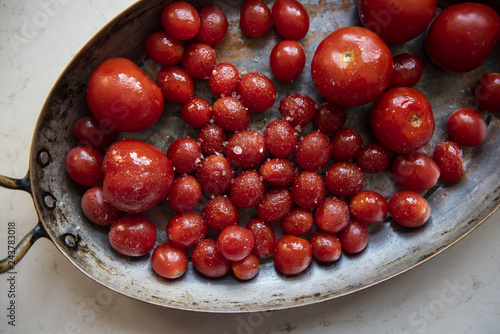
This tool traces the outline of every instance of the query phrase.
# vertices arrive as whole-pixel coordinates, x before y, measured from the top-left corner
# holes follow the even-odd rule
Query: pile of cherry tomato
[[[481,113],[500,110],[500,73],[488,73],[479,78],[474,92],[480,111],[462,108],[450,114],[446,125],[449,141],[438,143],[432,157],[420,151],[431,139],[435,130],[433,110],[425,95],[412,88],[419,80],[423,70],[423,60],[412,54],[392,55],[387,44],[408,42],[426,31],[427,54],[436,65],[446,71],[463,72],[474,70],[486,61],[500,37],[500,16],[487,5],[467,3],[450,6],[437,13],[436,0],[398,1],[360,0],[358,7],[362,26],[341,27],[324,38],[316,49],[311,65],[311,76],[317,90],[326,100],[319,106],[308,96],[299,92],[285,96],[277,104],[281,118],[268,123],[263,134],[249,128],[253,114],[267,112],[276,102],[276,86],[270,78],[259,72],[241,74],[236,66],[228,62],[218,63],[215,48],[227,35],[228,21],[221,7],[208,6],[198,10],[188,3],[180,1],[169,4],[162,13],[163,30],[151,34],[145,42],[146,55],[161,66],[154,82],[132,61],[122,58],[107,59],[94,70],[87,84],[87,103],[92,114],[79,120],[72,129],[80,144],[67,154],[67,171],[74,181],[89,188],[82,197],[82,211],[92,223],[109,227],[109,241],[115,251],[133,257],[150,255],[152,267],[158,275],[172,279],[183,275],[191,261],[195,269],[209,277],[221,277],[232,271],[239,280],[252,279],[258,272],[260,259],[272,257],[277,270],[288,275],[298,274],[309,266],[313,257],[322,262],[334,262],[344,253],[354,254],[363,251],[368,242],[370,225],[390,218],[402,226],[414,228],[425,224],[432,211],[422,193],[441,182],[458,182],[466,172],[461,148],[479,146],[487,137],[487,125]],[[269,54],[269,65],[275,79],[285,85],[300,76],[306,64],[305,52],[299,41],[309,32],[309,17],[305,7],[295,0],[276,0],[271,9],[261,0],[247,0],[240,9],[240,29],[249,38],[261,37],[273,28],[282,39]],[[198,138],[182,137],[172,142],[165,152],[148,143],[133,139],[114,140],[117,132],[136,132],[148,128],[161,117],[166,102],[182,104],[182,117],[186,124],[198,129]],[[377,141],[363,146],[360,134],[344,126],[347,118],[346,108],[371,103],[370,127]],[[365,175],[386,171],[390,170],[400,189],[388,199],[376,192],[365,188]],[[163,201],[177,214],[167,218],[166,233],[168,240],[157,241],[157,227],[145,212]],[[213,104],[195,94],[195,81],[205,81],[216,98]],[[240,211],[253,208],[256,216],[243,227],[240,221]],[[311,122],[315,130],[305,134],[300,131]],[[215,238],[208,237],[210,231],[217,233]]]

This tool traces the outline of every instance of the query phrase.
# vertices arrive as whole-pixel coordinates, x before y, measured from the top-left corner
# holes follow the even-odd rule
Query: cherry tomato
[[[295,275],[305,270],[309,265],[312,259],[312,248],[310,243],[305,239],[295,236],[289,235],[281,236],[276,243],[273,255],[273,260],[276,267],[279,271],[287,275]]]
[[[228,62],[222,62],[224,63],[217,64],[212,72],[211,76],[209,78],[209,87],[214,94],[218,96],[229,96],[236,91],[240,79],[240,75],[238,69],[232,64]]]
[[[475,97],[480,108],[486,111],[491,112],[495,112],[500,110],[500,73],[488,73],[481,76],[477,82],[474,92]]]
[[[95,148],[90,146],[77,146],[69,151],[66,158],[66,169],[70,177],[78,184],[86,186],[94,186],[100,184],[103,179],[102,165],[103,159],[103,154]]]
[[[291,187],[291,192],[293,200],[299,207],[306,209],[313,209],[319,205],[323,199],[325,192],[325,185],[320,175],[313,171],[307,170],[299,173],[294,180]]]
[[[232,262],[231,267],[234,274],[238,279],[243,280],[247,280],[251,279],[257,275],[259,270],[259,262],[258,257],[250,253],[248,256],[241,260]]]
[[[331,135],[335,133],[341,129],[344,125],[347,119],[347,114],[344,107],[335,104],[327,101],[321,104],[317,110],[313,121],[316,129],[317,129],[326,135]]]
[[[440,171],[440,179],[446,182],[454,182],[460,179],[464,175],[465,171],[465,163],[463,159],[462,149],[458,143],[451,141],[446,142],[442,142],[437,145],[434,151],[433,158],[439,167]]]
[[[234,166],[246,169],[254,167],[261,163],[264,159],[266,152],[264,137],[257,131],[249,129],[244,129],[246,130],[239,131],[230,136],[224,149],[224,153],[226,157]]]
[[[238,84],[237,90],[241,98],[242,103],[247,107],[250,112],[262,112],[270,108],[274,103],[276,99],[276,88],[271,80],[264,74],[256,72],[251,72],[243,75]]]
[[[425,95],[414,89],[405,87],[397,87],[389,90],[381,95],[375,102],[372,107],[370,118],[373,133],[380,143],[390,150],[399,153],[409,153],[418,150],[429,142],[434,132],[435,126],[434,117],[431,106]]]
[[[487,125],[481,114],[474,110],[469,108],[461,108],[454,112],[448,117],[447,124],[447,130],[449,135],[452,140],[463,146],[474,147],[480,145],[485,140],[487,133]]]
[[[194,246],[201,242],[206,237],[208,230],[207,224],[204,218],[200,213],[194,212],[188,212],[184,213],[181,213],[174,216],[168,221],[166,231],[168,239],[176,246],[185,248]]]
[[[328,162],[332,153],[332,147],[328,137],[319,131],[312,131],[304,136],[299,142],[295,155],[296,162],[303,170],[316,170],[325,166]]]
[[[203,157],[202,152],[200,147],[195,140],[189,137],[183,137],[177,139],[169,145],[166,154],[174,168],[175,172],[179,174],[188,174],[194,172],[197,168]]]
[[[264,1],[260,0],[246,0],[241,8],[240,13],[240,27],[243,33],[244,34],[249,37],[257,37],[265,35],[269,30],[271,26],[271,11]]]
[[[356,106],[365,104],[374,100],[385,90],[391,79],[393,68],[391,51],[380,37],[366,28],[351,26],[353,27],[344,27],[336,30],[326,37],[319,45],[315,52],[311,65],[311,73],[314,84],[324,98],[334,103],[344,106]]]
[[[269,152],[273,155],[278,158],[285,158],[289,156],[295,152],[297,148],[299,140],[299,135],[297,130],[288,122],[284,120],[279,119],[271,122],[267,126],[264,133],[264,138],[266,147]]]
[[[431,214],[431,209],[429,204],[425,198],[417,192],[409,190],[404,190],[398,192],[391,197],[388,203],[389,205],[389,213],[391,216],[397,223],[406,227],[417,227],[422,225],[427,222]]]
[[[280,100],[279,109],[278,109],[282,118],[293,126],[296,127],[298,131],[307,124],[313,119],[316,113],[317,108],[315,103],[313,99],[305,94],[294,93],[286,96]]]
[[[205,99],[201,97],[192,97],[184,104],[181,111],[181,115],[184,121],[189,125],[196,128],[201,128],[209,122],[212,117],[212,107],[209,102]]]
[[[204,216],[208,226],[214,230],[219,231],[223,230],[226,226],[236,225],[239,221],[239,212],[236,206],[228,196],[220,195],[210,199],[205,205],[203,211]]]
[[[195,37],[199,42],[205,43],[210,45],[215,46],[221,42],[225,37],[227,33],[228,27],[228,21],[225,13],[220,7],[211,5],[200,9],[198,13],[200,18],[200,29],[198,33]]]
[[[197,173],[197,178],[205,193],[216,196],[224,194],[230,189],[234,176],[234,172],[229,161],[225,157],[216,155],[209,155],[203,159],[198,168]]]
[[[212,111],[214,122],[225,130],[234,132],[244,130],[247,128],[250,123],[250,114],[248,110],[244,104],[237,98],[232,96],[225,96],[220,98],[214,103]]]
[[[373,31],[388,43],[403,43],[411,40],[423,33],[434,17],[437,7],[437,0],[414,0],[410,1],[404,0],[393,0],[389,1],[379,0],[360,0],[358,4],[358,10],[361,21],[365,27]]]
[[[261,165],[260,172],[261,177],[262,176],[263,180],[275,186],[289,186],[293,181],[295,179],[296,173],[294,164],[289,160],[281,158],[275,158],[273,159],[268,159]]]
[[[175,178],[170,191],[169,192],[166,199],[168,206],[174,211],[181,213],[188,212],[196,208],[196,206],[200,203],[202,196],[202,190],[201,186],[195,177],[191,175],[182,175]]]
[[[254,218],[247,224],[246,228],[250,230],[254,234],[255,245],[252,254],[256,255],[259,258],[263,258],[268,256],[273,253],[276,239],[274,230],[270,223],[264,221],[258,218]]]
[[[363,172],[360,167],[353,163],[345,161],[334,162],[327,170],[325,177],[325,186],[331,194],[341,197],[349,197],[354,195],[361,191],[365,183],[365,177]]]
[[[500,38],[500,16],[491,8],[483,4],[470,2],[452,5],[443,9],[432,22],[428,30],[425,43],[427,52],[429,56],[435,64],[446,71],[455,72],[468,72],[477,68],[485,62]]]
[[[162,93],[165,100],[170,102],[183,104],[193,96],[194,92],[194,83],[192,78],[185,70],[178,66],[168,66],[163,68],[157,73],[156,82]]]
[[[276,187],[270,189],[266,191],[262,200],[257,207],[257,214],[259,218],[266,222],[276,222],[282,220],[291,210],[293,206],[293,201],[291,193],[289,189],[285,187]]]
[[[154,270],[157,274],[163,277],[170,279],[174,279],[179,277],[183,275],[187,269],[188,265],[188,257],[186,251],[183,249],[170,243],[164,243],[157,246],[154,250],[151,257],[151,263]]]
[[[86,191],[83,195],[81,200],[81,204],[82,210],[85,216],[92,222],[98,225],[105,226],[109,226],[113,224],[116,220],[120,218],[121,212],[117,209],[112,206],[104,200],[103,191],[101,186],[94,186]]]
[[[149,58],[163,66],[170,66],[178,64],[182,60],[184,53],[184,47],[183,43],[179,40],[171,36],[165,31],[158,31],[151,34],[147,39],[145,45],[145,50]]]
[[[253,233],[249,230],[241,226],[237,225],[232,225],[224,228],[219,234],[217,238],[217,246],[222,255],[227,259],[231,261],[238,261],[243,259],[247,257],[252,251],[254,247],[255,243]]]
[[[292,40],[299,40],[306,36],[309,29],[310,22],[308,12],[301,3],[295,0],[277,0],[272,7],[272,19],[274,28],[279,35],[285,39]]]
[[[111,227],[108,234],[110,243],[113,248],[114,249],[121,254],[135,257],[147,254],[155,245],[157,232],[156,227],[150,219],[142,215],[128,215],[116,220]]]
[[[334,196],[329,196],[331,197],[326,197],[316,209],[314,215],[317,226],[322,230],[329,233],[339,233],[348,225],[350,217],[349,207],[347,203],[342,199]]]
[[[223,146],[226,140],[226,134],[224,130],[218,125],[214,123],[208,123],[199,130],[197,138],[203,153],[207,155],[212,155],[218,153],[222,154],[223,150]]]
[[[216,241],[211,239],[205,239],[196,246],[193,250],[191,257],[192,263],[196,270],[208,277],[216,278],[221,277],[227,274],[231,268],[231,262],[224,257],[220,252],[217,247]]]
[[[367,145],[360,150],[356,158],[356,163],[364,172],[369,173],[377,173],[381,172],[385,170],[389,167],[390,163],[390,158],[386,148],[378,143],[373,143]]]
[[[134,132],[146,129],[157,121],[163,112],[164,100],[158,87],[136,64],[126,58],[111,58],[100,64],[92,73],[88,82],[86,94],[88,106],[95,117],[108,127],[118,131]]]
[[[260,175],[257,171],[253,170],[245,170],[235,177],[234,181],[231,186],[230,195],[231,199],[235,205],[241,208],[250,208],[254,207],[261,202],[265,192],[265,185]]]
[[[345,253],[354,254],[359,253],[365,249],[368,243],[369,237],[369,230],[367,224],[358,221],[352,218],[346,227],[340,234],[340,238],[342,249]]]
[[[305,52],[301,44],[293,40],[284,40],[275,45],[272,50],[270,56],[270,67],[272,72],[277,79],[282,82],[291,82],[297,78],[302,72],[305,66],[306,58]]]
[[[318,260],[324,262],[333,262],[339,259],[342,252],[342,248],[340,240],[337,235],[327,233],[322,231],[318,231],[309,236],[309,241],[312,247],[313,252],[313,256]]]
[[[208,80],[211,75],[217,62],[216,53],[213,47],[208,44],[204,43],[194,43],[189,46],[186,50],[184,56],[182,60],[182,66],[185,71],[194,79],[199,80]]]
[[[406,54],[399,54],[393,58],[393,73],[388,88],[401,87],[412,87],[417,84],[421,77],[424,67],[423,60],[419,57],[415,55],[404,53]]]
[[[147,143],[138,140],[130,139],[126,139],[113,143],[104,156],[103,167],[104,179],[103,183],[104,197],[110,204],[119,209],[126,212],[137,213],[148,210],[160,202],[169,192],[174,179],[174,169],[167,156],[157,148]]]
[[[112,129],[107,127],[103,124],[98,121],[94,116],[90,115],[83,117],[76,122],[73,128],[74,136],[79,140],[81,145],[93,146],[99,149],[106,148],[113,143],[116,135],[116,131]]]
[[[166,6],[162,13],[161,19],[163,26],[168,33],[179,40],[188,40],[195,37],[199,32],[201,24],[199,15],[196,9],[189,3],[182,1],[176,1]]]
[[[313,228],[314,222],[313,216],[310,210],[305,209],[301,208],[295,208],[282,220],[281,225],[285,233],[290,235],[301,236],[307,233]]]
[[[440,176],[440,171],[439,167],[431,157],[424,153],[416,151],[408,154],[400,155],[395,159],[392,165],[392,173],[396,181],[402,186],[410,190],[419,191],[424,191],[433,187],[437,182]]]
[[[362,146],[362,139],[360,134],[354,130],[349,128],[343,128],[338,131],[333,135],[331,139],[332,151],[331,157],[335,160],[340,161],[345,161],[353,159],[356,157]]]
[[[362,223],[376,223],[384,220],[388,213],[388,205],[386,199],[380,194],[374,191],[368,190],[364,190],[351,197],[349,205],[351,216],[355,219]]]

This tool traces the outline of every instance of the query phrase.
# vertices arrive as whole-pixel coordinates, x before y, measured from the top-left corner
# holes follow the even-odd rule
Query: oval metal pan
[[[411,230],[402,228],[388,220],[371,226],[369,246],[362,253],[354,256],[343,255],[335,264],[325,265],[314,261],[306,271],[296,276],[281,275],[275,270],[271,259],[263,261],[258,277],[248,282],[239,282],[231,274],[221,279],[208,279],[198,274],[191,265],[183,277],[174,281],[163,280],[152,271],[148,256],[132,259],[117,254],[109,246],[106,229],[94,226],[85,219],[80,208],[80,198],[85,190],[70,180],[65,171],[65,155],[76,143],[71,130],[76,120],[89,113],[85,100],[86,81],[95,67],[109,57],[127,57],[138,63],[153,78],[159,67],[146,58],[143,46],[146,36],[161,28],[160,13],[168,2],[156,0],[138,2],[106,26],[88,43],[68,66],[49,95],[37,123],[30,156],[34,202],[44,228],[61,252],[87,276],[113,290],[144,302],[180,309],[211,312],[243,312],[273,310],[304,305],[339,297],[384,281],[413,267],[442,251],[469,233],[497,208],[499,201],[498,167],[500,163],[499,117],[488,115],[489,131],[486,142],[479,147],[465,150],[467,174],[460,183],[448,185],[440,184],[426,194],[433,210],[431,221],[421,228]],[[424,57],[426,68],[420,83],[415,88],[427,94],[435,113],[437,125],[434,139],[423,151],[431,152],[437,142],[444,140],[443,127],[448,114],[462,106],[475,106],[470,94],[476,78],[483,73],[500,69],[498,63],[491,60],[477,71],[465,74],[446,73],[433,66],[424,54],[422,36],[410,43],[391,47],[394,53],[412,52]],[[310,95],[318,104],[322,102],[311,81],[309,64],[317,44],[329,33],[340,26],[359,25],[356,6],[349,1],[303,1],[311,16],[311,30],[301,42],[309,55],[305,71],[295,82],[285,85],[277,83],[278,91],[277,104],[267,112],[252,116],[252,128],[262,132],[266,124],[279,116],[276,106],[284,95],[299,92]],[[270,51],[280,38],[272,31],[262,38],[249,39],[241,35],[238,25],[240,1],[222,2],[213,3],[224,9],[230,21],[228,36],[217,48],[219,62],[232,61],[242,72],[259,71],[271,77],[268,61]],[[120,137],[140,138],[164,150],[177,137],[196,134],[195,130],[185,127],[180,116],[180,105],[168,105],[161,119],[150,129],[140,134],[121,134]],[[372,141],[368,121],[369,106],[349,109],[347,126],[360,131],[365,143]],[[396,189],[389,173],[369,177],[366,187],[390,196]],[[158,243],[166,240],[165,225],[172,214],[164,203],[147,213],[159,227]],[[215,100],[206,87],[206,82],[197,82],[196,94]],[[249,220],[254,212],[243,211],[242,224]],[[193,5],[200,8],[213,2],[194,0]],[[491,59],[499,59],[498,47]]]

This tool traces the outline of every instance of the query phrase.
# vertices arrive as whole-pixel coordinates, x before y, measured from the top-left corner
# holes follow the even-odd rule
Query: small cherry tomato
[[[182,175],[175,178],[170,191],[167,196],[166,201],[169,207],[174,211],[181,213],[188,212],[196,208],[196,206],[200,203],[202,196],[202,189],[199,183],[195,177],[191,175]]]
[[[270,56],[270,67],[272,72],[277,79],[282,82],[291,82],[297,78],[302,72],[305,66],[306,58],[305,52],[301,44],[293,40],[284,40],[275,45],[272,50]]]
[[[200,18],[200,29],[198,33],[195,37],[199,42],[206,43],[212,46],[218,45],[225,37],[227,33],[228,27],[228,21],[226,15],[222,9],[217,6],[211,5],[200,9],[198,13]]]
[[[192,78],[185,70],[178,66],[168,66],[163,68],[157,73],[156,82],[162,93],[165,100],[170,102],[182,104],[184,103],[192,97],[194,93],[194,83]]]
[[[291,188],[291,192],[293,200],[299,207],[306,209],[313,209],[319,205],[322,201],[325,194],[325,185],[323,180],[317,172],[306,170],[299,173],[295,178],[292,184]]]
[[[225,130],[233,132],[244,130],[247,128],[250,123],[250,114],[248,110],[244,104],[237,98],[232,96],[225,96],[220,98],[214,103],[212,111],[214,122]]]
[[[238,279],[243,280],[247,280],[251,279],[257,275],[259,270],[259,261],[258,257],[250,253],[248,256],[241,260],[232,262],[231,267],[234,274]]]
[[[335,133],[341,129],[344,125],[347,119],[347,114],[344,107],[335,104],[327,101],[321,104],[317,110],[313,121],[316,129],[317,129],[326,135],[331,135]]]
[[[92,113],[97,119],[108,127],[118,131],[133,132],[143,130],[155,123],[163,112],[164,100],[161,95],[161,91],[155,83],[132,61],[124,58],[111,58],[100,64],[92,73],[88,81],[86,95],[88,105]]]
[[[245,170],[235,177],[230,190],[230,197],[235,205],[241,208],[250,208],[254,207],[261,202],[265,192],[265,185],[260,175],[257,171],[253,170]]]
[[[342,249],[345,253],[354,254],[359,253],[365,249],[368,243],[369,237],[369,230],[367,224],[358,221],[352,218],[346,227],[340,234],[340,238]]]
[[[360,167],[353,163],[345,161],[334,162],[327,170],[325,177],[325,186],[331,194],[341,197],[349,197],[354,195],[361,191],[365,183],[365,177],[363,172]]]
[[[313,256],[318,260],[324,262],[333,262],[339,259],[342,252],[342,248],[341,243],[339,238],[336,234],[332,234],[321,231],[317,231],[309,237],[309,241],[312,247],[313,251]]]
[[[101,186],[94,186],[86,191],[83,195],[81,200],[81,204],[82,210],[86,218],[92,222],[98,225],[105,226],[109,226],[113,224],[116,220],[120,218],[121,212],[117,209],[112,206],[104,200],[103,191]]]
[[[478,3],[469,2],[452,5],[445,8],[438,14],[431,24],[428,30],[425,43],[427,52],[432,61],[438,66],[446,71],[455,72],[468,72],[477,68],[485,62],[500,38],[500,16],[493,9],[486,5]]]
[[[356,158],[356,163],[364,172],[369,173],[377,173],[381,172],[385,170],[389,167],[390,163],[390,158],[386,148],[378,143],[373,143],[362,147],[358,154]]]
[[[339,233],[348,225],[350,217],[349,207],[347,203],[342,199],[334,196],[329,196],[331,197],[326,197],[316,209],[314,215],[317,226],[322,230],[328,233]]]
[[[277,0],[272,7],[272,19],[274,28],[279,35],[285,39],[292,40],[299,40],[306,36],[309,29],[310,21],[309,16],[307,11],[301,3],[295,0]]]
[[[201,128],[209,122],[212,117],[212,107],[209,102],[205,99],[201,97],[192,97],[186,101],[181,110],[181,115],[184,121],[189,125],[196,128]]]
[[[145,45],[145,50],[149,58],[163,66],[172,66],[178,64],[182,60],[184,53],[184,47],[183,43],[179,40],[171,36],[165,31],[158,31],[151,34],[147,39]]]
[[[401,87],[412,87],[417,84],[421,77],[423,70],[424,65],[422,59],[418,56],[405,53],[406,54],[399,54],[393,58],[393,73],[388,88]]]
[[[295,155],[295,161],[302,169],[312,171],[325,166],[328,162],[332,153],[332,147],[328,137],[319,131],[312,131],[304,136],[299,142]]]
[[[99,149],[106,148],[113,143],[116,135],[116,131],[112,129],[107,127],[103,124],[98,121],[94,116],[90,115],[83,117],[76,122],[73,128],[74,136],[79,140],[81,145],[93,146]]]
[[[451,141],[446,142],[442,142],[437,145],[434,151],[433,158],[439,167],[440,171],[440,179],[446,182],[454,182],[460,179],[464,175],[465,171],[465,164],[463,158],[462,149],[458,143]]]
[[[429,204],[425,198],[417,192],[409,190],[402,190],[393,195],[388,202],[389,206],[389,213],[394,220],[399,224],[406,227],[417,227],[422,225],[428,221],[431,213],[431,209]]]
[[[292,196],[290,190],[286,187],[275,187],[266,191],[262,200],[257,207],[257,214],[259,218],[266,222],[276,222],[282,220],[291,210],[293,206],[293,201]]]
[[[197,174],[197,178],[205,193],[207,194],[216,196],[224,194],[230,189],[234,176],[234,172],[228,159],[222,156],[214,155],[207,156],[203,159],[198,167]]]
[[[205,238],[207,231],[207,225],[204,218],[200,213],[189,211],[179,210],[180,213],[172,217],[167,224],[167,235],[170,241],[181,247],[190,247],[195,245]],[[180,180],[184,178],[191,178],[191,176],[183,176]]]
[[[408,154],[400,155],[395,159],[392,165],[392,173],[396,181],[402,186],[410,190],[417,191],[424,191],[433,187],[437,182],[440,176],[440,171],[439,167],[431,157],[424,153],[416,151]]]
[[[166,154],[174,168],[175,172],[179,174],[188,174],[194,172],[197,168],[203,157],[201,149],[197,142],[193,139],[189,137],[183,137],[177,139],[169,145]]]
[[[263,161],[266,153],[264,138],[259,132],[249,129],[244,129],[246,130],[239,131],[230,136],[224,149],[224,154],[231,163],[233,165],[244,169],[248,169],[256,166]]]
[[[344,27],[336,30],[329,35],[320,43],[315,52],[311,65],[311,73],[314,84],[322,96],[327,100],[343,106],[359,106],[372,101],[380,95],[387,87],[391,79],[393,68],[391,51],[380,37],[366,28],[351,26],[353,27]]]
[[[482,115],[478,112],[469,108],[461,108],[454,112],[448,117],[447,124],[447,128],[448,134],[452,140],[463,146],[474,147],[483,143],[487,135],[487,125]]]
[[[264,135],[265,144],[268,151],[273,155],[278,158],[285,158],[289,156],[295,152],[297,148],[299,140],[299,135],[297,130],[288,122],[284,120],[278,119],[268,124],[265,130]]]
[[[289,235],[281,236],[276,243],[273,255],[273,260],[276,267],[279,271],[287,275],[295,275],[305,270],[309,265],[312,259],[312,248],[310,243],[305,239],[295,236]]]
[[[228,196],[223,195],[219,195],[210,199],[205,205],[203,209],[203,214],[208,226],[214,230],[219,231],[223,230],[224,228],[232,225],[236,225],[239,221],[239,212],[237,207]]]
[[[182,1],[176,1],[166,6],[162,13],[161,19],[163,26],[168,33],[179,40],[188,40],[195,37],[199,32],[201,23],[200,21],[200,17],[197,10],[189,3]]]
[[[113,249],[114,249],[121,254],[135,257],[147,254],[155,245],[157,232],[156,227],[150,219],[142,215],[128,215],[116,220],[111,227],[108,233],[110,243]]]
[[[249,230],[241,226],[237,225],[232,225],[224,228],[219,234],[217,238],[217,246],[222,255],[227,259],[231,261],[238,261],[243,259],[247,257],[252,251],[254,247],[255,243],[253,233]]]
[[[295,179],[296,173],[294,164],[289,160],[282,158],[275,158],[273,159],[268,159],[261,165],[260,170],[260,175],[262,176],[263,180],[275,186],[289,186],[293,181]]]
[[[475,87],[474,94],[478,104],[480,108],[486,111],[491,112],[495,112],[500,110],[500,73],[488,73],[483,75],[479,78]]]
[[[264,221],[258,218],[254,218],[247,224],[246,228],[250,230],[254,234],[255,245],[252,254],[256,255],[259,258],[263,258],[268,256],[273,253],[276,239],[274,230],[270,223]]]
[[[362,223],[376,223],[384,220],[388,213],[388,207],[387,200],[380,194],[374,191],[368,190],[364,190],[351,197],[349,205],[351,216],[358,221]]]
[[[175,279],[183,275],[187,269],[188,265],[188,255],[184,249],[174,245],[170,243],[164,243],[157,246],[154,250],[151,257],[151,263],[154,270],[157,274],[163,277],[170,279]]]
[[[94,186],[100,184],[103,180],[102,164],[103,162],[103,154],[95,148],[90,146],[78,146],[71,149],[66,156],[66,169],[70,177],[78,184],[86,186]]]
[[[388,43],[403,43],[411,40],[424,32],[433,19],[437,9],[437,0],[393,0],[389,1],[379,0],[360,0],[358,6],[359,16],[364,26],[379,35],[382,39]]]
[[[290,211],[290,213],[282,220],[281,225],[285,233],[290,235],[301,236],[307,233],[313,228],[314,222],[313,216],[310,210],[305,209],[301,208],[295,208]]]
[[[256,72],[251,72],[243,75],[238,84],[237,90],[241,98],[241,101],[246,108],[251,112],[262,112],[270,108],[274,103],[276,99],[276,88],[271,80],[264,74]]]
[[[331,139],[332,151],[331,157],[335,160],[340,161],[345,161],[353,159],[356,157],[362,146],[362,139],[360,134],[354,130],[349,128],[342,128],[333,135]]]
[[[249,37],[257,37],[265,35],[269,30],[271,26],[271,11],[264,1],[260,0],[246,0],[241,8],[240,13],[240,27],[243,33],[244,34]]]
[[[429,142],[434,132],[435,126],[434,116],[429,102],[425,95],[415,89],[404,87],[398,87],[389,90],[382,94],[375,102],[372,107],[370,118],[373,133],[380,143],[388,149],[397,153],[409,153],[418,150]]]
[[[192,263],[196,270],[197,270],[205,276],[214,278],[221,277],[227,274],[231,268],[231,261],[227,260],[220,252],[217,247],[216,241],[211,239],[205,239],[196,246],[193,250],[191,257]]]
[[[208,123],[199,130],[197,138],[203,153],[207,155],[212,155],[218,153],[222,154],[224,142],[226,141],[226,134],[224,130],[218,125],[214,123]]]
[[[186,50],[184,56],[182,60],[182,66],[185,71],[194,79],[199,80],[208,80],[212,73],[217,62],[216,53],[213,47],[208,44],[199,42],[190,45]]]
[[[237,88],[240,79],[240,75],[238,70],[234,64],[227,62],[223,62],[216,65],[213,70],[208,83],[211,90],[214,94],[221,97],[224,96],[229,96],[235,92]]]
[[[305,94],[294,93],[286,96],[280,100],[279,109],[278,109],[282,118],[293,126],[296,127],[298,131],[307,124],[313,119],[316,113],[317,108],[315,103],[313,99]]]

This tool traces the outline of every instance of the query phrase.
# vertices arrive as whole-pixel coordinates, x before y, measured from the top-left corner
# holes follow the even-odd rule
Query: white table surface
[[[81,273],[46,239],[39,240],[16,267],[16,310],[15,327],[8,324],[9,289],[8,276],[0,275],[0,333],[141,333],[148,332],[171,333],[363,333],[500,333],[500,213],[497,212],[463,240],[444,252],[412,270],[378,285],[348,296],[310,306],[262,314],[210,314],[167,309],[143,303],[107,290]],[[0,6],[0,174],[20,178],[24,176],[28,166],[28,155],[33,131],[38,114],[51,88],[64,68],[84,44],[106,23],[134,2],[130,0],[95,1],[91,0],[1,0]],[[7,254],[8,222],[14,222],[18,240],[35,225],[37,218],[29,194],[0,189],[0,258]]]

